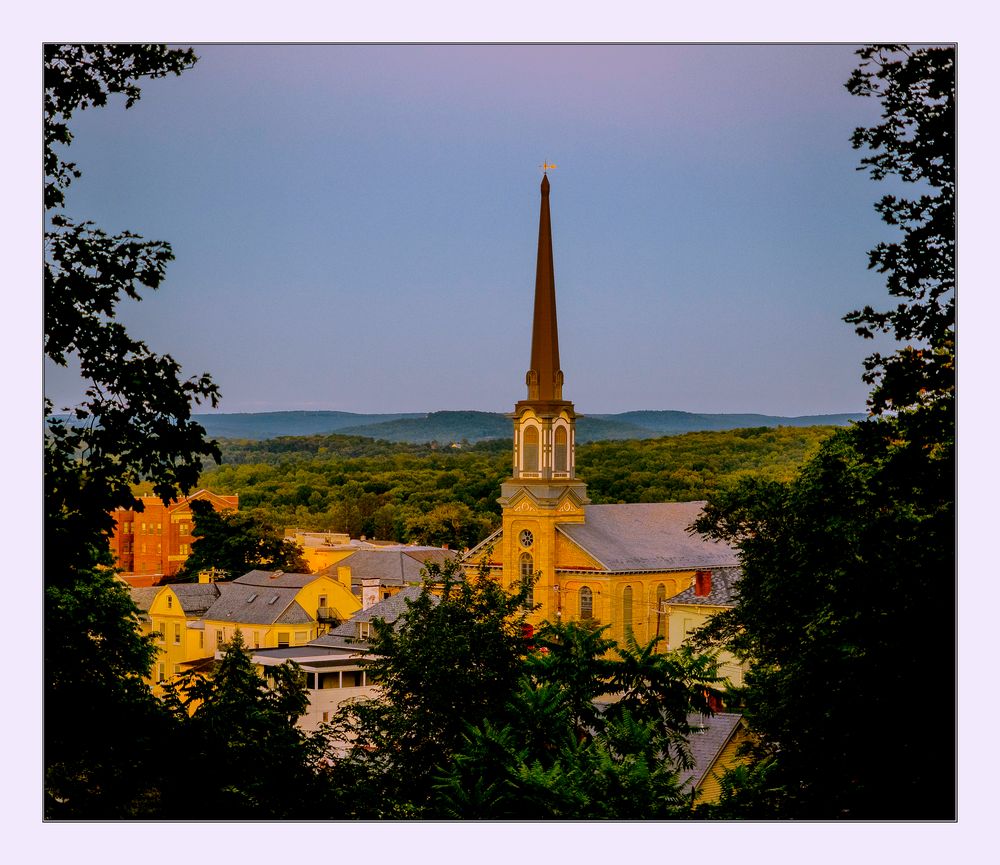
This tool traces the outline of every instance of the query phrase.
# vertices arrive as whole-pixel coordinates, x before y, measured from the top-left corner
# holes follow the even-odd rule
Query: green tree
[[[333,784],[346,792],[342,808],[345,816],[380,817],[426,816],[434,799],[434,772],[450,760],[468,726],[506,718],[506,708],[519,684],[525,650],[523,627],[527,589],[511,595],[485,571],[475,579],[463,580],[459,564],[449,561],[442,566],[428,565],[424,588],[416,600],[408,600],[406,614],[394,625],[375,621],[370,674],[379,684],[379,697],[347,705],[336,722],[337,733],[352,743],[351,752],[334,767]]]
[[[175,768],[169,793],[161,809],[164,816],[181,820],[209,814],[213,820],[260,819],[307,819],[323,816],[328,788],[320,766],[325,746],[321,736],[305,734],[294,724],[309,706],[303,676],[294,664],[285,664],[267,669],[270,681],[255,670],[239,630],[210,674],[193,673],[167,685],[166,704],[172,709],[181,732],[174,739]],[[191,796],[190,777],[198,777],[197,796]]]
[[[46,209],[44,259],[44,344],[47,360],[61,366],[76,362],[87,385],[83,402],[71,409],[70,419],[57,415],[50,399],[44,399],[45,523],[45,754],[46,814],[51,817],[137,816],[155,806],[157,778],[148,761],[151,745],[169,726],[167,717],[140,680],[149,670],[154,650],[137,629],[136,611],[125,588],[113,579],[108,541],[113,526],[110,512],[117,507],[143,508],[131,492],[131,485],[145,479],[165,501],[188,491],[202,471],[202,457],[219,453],[192,417],[192,402],[217,402],[218,390],[207,375],[182,381],[178,364],[168,355],[155,355],[142,341],[131,338],[114,316],[121,298],[141,299],[141,290],[159,287],[172,254],[168,243],[144,240],[129,231],[110,236],[90,222],[73,220],[64,212],[65,190],[80,171],[64,158],[64,147],[72,142],[69,123],[75,111],[106,105],[110,94],[123,94],[128,108],[140,97],[139,80],[180,73],[196,62],[192,52],[147,45],[47,45],[44,49],[44,198]]]
[[[657,639],[642,647],[633,641],[622,649],[604,636],[605,630],[575,623],[545,624],[532,639],[535,649],[526,658],[525,673],[503,719],[498,716],[468,728],[458,749],[438,771],[433,814],[449,818],[562,819],[600,818],[627,819],[674,817],[686,814],[690,802],[679,786],[678,771],[692,765],[687,743],[689,711],[709,711],[704,691],[718,681],[712,659],[690,653],[656,653]]]
[[[955,188],[955,53],[952,47],[932,47],[913,50],[903,45],[871,45],[858,51],[861,61],[846,85],[851,94],[878,99],[882,107],[881,124],[855,129],[851,145],[872,151],[861,160],[860,170],[867,169],[874,181],[896,176],[921,194],[907,199],[887,194],[875,206],[885,222],[900,229],[900,240],[880,243],[869,252],[869,266],[886,275],[888,293],[899,300],[894,308],[879,313],[869,305],[844,317],[863,337],[872,338],[876,332],[890,333],[904,346],[888,356],[875,352],[865,362],[865,381],[873,385],[870,401],[874,413],[931,405],[950,398],[954,392]]]
[[[955,809],[954,507],[953,252],[953,153],[954,51],[948,48],[909,49],[890,46],[861,49],[862,64],[847,86],[855,92],[880,98],[884,123],[855,133],[854,146],[869,145],[875,152],[863,162],[877,179],[893,174],[931,190],[909,204],[887,196],[877,205],[885,220],[902,231],[900,244],[882,244],[872,252],[872,263],[886,274],[891,295],[904,298],[893,311],[877,314],[868,307],[847,317],[869,328],[888,329],[909,343],[890,356],[874,355],[866,361],[866,380],[872,383],[872,418],[831,436],[791,483],[753,479],[712,497],[697,528],[738,546],[743,572],[737,606],[715,618],[701,637],[725,645],[752,665],[745,679],[746,716],[756,739],[752,766],[730,776],[719,812],[722,816],[881,819],[949,819]]]
[[[308,567],[297,544],[293,541],[282,538],[273,527],[249,514],[217,511],[208,501],[196,500],[191,502],[194,541],[188,558],[177,576],[179,581],[194,579],[200,571],[215,569],[223,572],[230,578],[235,578],[255,569],[274,571],[279,570],[292,573],[308,573]]]

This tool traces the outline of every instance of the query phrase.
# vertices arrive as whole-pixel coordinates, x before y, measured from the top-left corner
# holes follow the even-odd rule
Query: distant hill
[[[505,414],[474,411],[443,411],[428,413],[366,415],[332,411],[295,411],[239,414],[200,414],[195,416],[212,437],[254,440],[333,433],[367,437],[393,442],[424,443],[434,441],[445,443],[466,441],[471,442],[510,437],[512,433],[511,421]],[[752,414],[703,414],[665,410],[661,411],[635,411],[617,414],[585,415],[577,423],[577,442],[650,438],[696,431],[715,431],[751,427],[842,425],[865,418],[863,413],[787,417]]]
[[[210,437],[255,440],[276,438],[282,436],[297,436],[339,433],[346,427],[391,422],[406,418],[424,418],[425,414],[360,414],[337,411],[280,411],[282,412],[197,414],[195,418],[206,430]]]

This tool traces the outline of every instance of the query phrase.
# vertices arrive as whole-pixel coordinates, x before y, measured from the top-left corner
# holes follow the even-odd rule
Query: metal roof
[[[585,506],[585,522],[558,524],[556,528],[611,572],[678,570],[732,566],[738,565],[735,551],[725,543],[707,539],[700,535],[689,533],[688,529],[703,510],[705,501],[688,502],[646,503]]]

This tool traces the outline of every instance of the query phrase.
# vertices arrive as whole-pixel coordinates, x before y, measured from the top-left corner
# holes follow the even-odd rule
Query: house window
[[[179,526],[179,530],[181,534],[188,534],[188,524],[182,522]]]
[[[362,622],[358,622],[358,635],[359,639],[366,640],[370,638],[371,632],[371,623],[367,621]]]
[[[589,619],[593,618],[593,592],[589,587],[585,586],[580,589],[579,596],[580,619]]]
[[[222,647],[224,642],[224,630],[219,628],[216,632],[216,637],[217,647]]]
[[[537,428],[533,426],[529,426],[524,429],[523,438],[523,466],[525,471],[532,472],[537,472],[539,464],[539,433]]]
[[[280,648],[284,647],[288,647],[290,643],[289,636],[289,632],[278,632],[277,637],[277,646]]]
[[[174,644],[180,644],[181,640],[181,628],[179,623],[174,623]]]
[[[308,632],[295,632],[295,641],[296,645],[302,645],[307,641],[308,637]]]
[[[174,675],[176,675],[180,673],[180,665],[178,664],[174,664],[173,667],[173,671]]]
[[[145,522],[141,523],[141,533],[145,534],[147,531],[147,525]]]
[[[167,605],[168,609],[172,609],[172,596],[168,594],[167,599]]]
[[[626,637],[633,636],[633,624],[632,620],[633,612],[633,591],[631,586],[626,586],[623,591],[622,600],[622,610],[623,630]]]
[[[165,663],[159,663],[158,666],[157,678],[157,682],[163,682],[165,678]]]
[[[199,631],[199,649],[203,649],[204,647],[204,631]]]
[[[555,431],[554,462],[554,470],[558,472],[567,472],[568,437],[566,427],[558,426]]]

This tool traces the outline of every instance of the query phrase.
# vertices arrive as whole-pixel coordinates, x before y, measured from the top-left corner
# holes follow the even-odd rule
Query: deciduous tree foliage
[[[167,686],[166,704],[170,707],[179,730],[172,739],[171,775],[161,808],[163,816],[178,819],[204,817],[214,820],[263,819],[313,819],[324,815],[329,789],[320,766],[325,746],[321,736],[304,734],[295,724],[309,704],[301,672],[291,663],[268,668],[269,681],[254,668],[239,630],[210,674],[192,673]]]
[[[894,310],[878,314],[868,307],[847,317],[861,328],[888,330],[909,343],[890,356],[874,355],[866,362],[866,380],[872,383],[872,418],[831,436],[791,483],[745,480],[737,489],[713,495],[697,528],[738,546],[743,572],[738,605],[717,617],[702,637],[726,645],[753,665],[745,680],[746,715],[757,738],[753,765],[731,775],[716,815],[756,817],[903,819],[950,818],[955,814],[954,495],[953,149],[954,51],[948,48],[910,49],[893,46],[862,49],[862,63],[848,85],[852,92],[881,99],[884,123],[855,133],[854,142],[874,150],[863,162],[877,180],[892,173],[929,190],[913,203],[886,197],[877,206],[886,221],[901,228],[902,240],[873,249],[871,263],[886,273],[890,294],[903,299]]]
[[[308,573],[308,567],[297,544],[280,536],[276,529],[248,514],[215,511],[210,502],[195,499],[190,503],[194,519],[193,533],[195,537],[189,557],[177,575],[178,581],[195,579],[200,571],[215,569],[223,572],[227,579],[234,579],[254,569],[273,571],[279,570],[291,573]]]
[[[73,407],[73,426],[56,419],[51,401],[45,399],[45,730],[46,814],[53,817],[139,816],[155,806],[157,777],[147,759],[150,744],[169,722],[140,680],[149,671],[154,649],[137,631],[136,611],[125,588],[113,580],[108,543],[113,508],[142,508],[130,489],[137,480],[149,479],[156,494],[167,500],[188,490],[202,472],[202,457],[219,453],[191,417],[192,402],[218,400],[218,390],[207,375],[182,381],[176,360],[151,352],[142,341],[131,338],[114,316],[118,302],[159,286],[172,253],[167,243],[145,240],[129,232],[109,235],[89,221],[77,221],[64,212],[65,190],[80,171],[62,155],[73,139],[68,125],[75,111],[106,105],[110,94],[124,94],[127,108],[140,97],[139,79],[178,74],[196,62],[193,53],[159,46],[47,45],[44,50],[44,153],[46,222],[44,268],[45,354],[50,361],[63,366],[75,360],[88,384],[83,404]]]
[[[446,763],[455,750],[467,725],[507,718],[506,707],[519,683],[526,647],[523,628],[527,588],[511,595],[485,572],[479,579],[463,580],[455,561],[440,566],[429,564],[424,590],[415,601],[408,601],[406,615],[394,626],[376,621],[371,642],[374,659],[369,672],[382,692],[377,698],[348,705],[336,723],[340,737],[346,736],[353,743],[349,754],[334,769],[334,785],[348,791],[345,816],[376,817],[426,816],[433,799],[433,777],[436,767]]]

